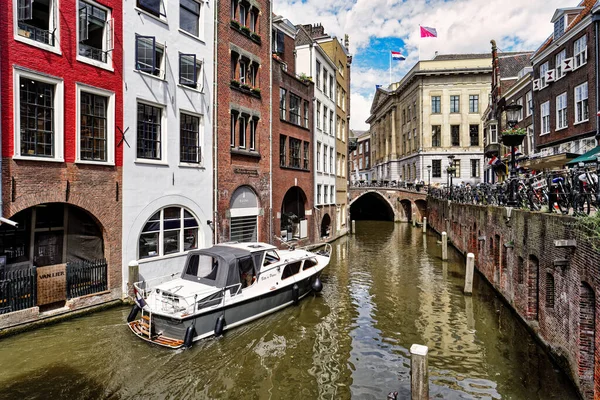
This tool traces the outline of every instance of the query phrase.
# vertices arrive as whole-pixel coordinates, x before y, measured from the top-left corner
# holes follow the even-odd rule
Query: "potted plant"
[[[311,77],[306,75],[305,73],[301,73],[299,76],[300,80],[301,80],[305,83],[310,82],[312,82],[312,78]]]
[[[501,139],[503,144],[510,147],[517,146],[521,145],[526,135],[526,130],[523,128],[518,128],[510,128],[502,131],[501,135]]]
[[[241,88],[246,90],[250,90],[250,86],[246,84],[241,84]]]
[[[240,27],[240,26],[239,22],[235,20],[231,20],[230,23],[231,26],[237,29],[241,28]]]
[[[250,35],[250,29],[246,26],[241,26],[241,31],[247,35]]]
[[[251,91],[254,95],[259,96],[261,92],[259,88],[252,88]]]
[[[230,82],[231,86],[238,87],[240,87],[240,82],[234,79],[233,78]]]
[[[252,40],[254,40],[256,42],[261,43],[261,39],[260,35],[256,34],[258,33],[253,32],[251,35]]]

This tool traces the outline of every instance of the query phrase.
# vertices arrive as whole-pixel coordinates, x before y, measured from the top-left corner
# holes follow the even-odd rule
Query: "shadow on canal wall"
[[[476,268],[502,296],[571,377],[585,399],[600,397],[600,339],[598,318],[600,305],[595,295],[600,288],[600,255],[574,226],[575,219],[567,216],[538,213],[521,210],[509,212],[507,208],[459,204],[428,197],[428,224],[439,233],[446,230],[449,239],[455,248],[464,254],[471,252],[475,255]]]

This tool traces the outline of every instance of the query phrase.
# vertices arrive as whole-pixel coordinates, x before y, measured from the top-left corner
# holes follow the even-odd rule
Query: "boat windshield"
[[[184,276],[184,278],[191,280],[196,280],[207,285],[216,286],[216,280],[219,267],[219,262],[217,258],[205,255],[192,255],[189,260]]]

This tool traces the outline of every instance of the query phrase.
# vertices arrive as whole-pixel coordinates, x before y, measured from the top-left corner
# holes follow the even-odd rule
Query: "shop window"
[[[180,207],[167,207],[158,211],[153,215],[149,219],[144,226],[139,237],[138,259],[141,259],[185,252],[194,249],[198,247],[198,232],[199,225],[196,219],[187,209]]]

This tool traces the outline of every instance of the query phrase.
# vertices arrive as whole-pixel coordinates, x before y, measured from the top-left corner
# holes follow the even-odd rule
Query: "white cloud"
[[[536,50],[552,32],[551,18],[556,8],[577,5],[575,1],[566,5],[564,0],[459,0],[455,1],[433,0],[357,0],[351,3],[343,0],[284,0],[274,3],[274,12],[287,18],[296,24],[322,23],[327,33],[342,38],[346,33],[350,35],[350,49],[354,56],[351,91],[353,108],[351,118],[351,127],[356,130],[364,126],[363,112],[375,89],[375,84],[388,84],[390,70],[365,67],[359,68],[361,53],[370,43],[371,39],[391,37],[401,38],[405,43],[405,50],[409,56],[406,61],[393,63],[393,77],[396,82],[418,61],[419,47],[422,59],[430,59],[437,50],[441,54],[491,52],[490,40],[495,39],[500,50]],[[419,24],[437,29],[438,39],[419,39]],[[359,113],[354,104],[361,109]]]
[[[370,115],[370,111],[373,98],[373,96],[364,96],[358,93],[356,93],[351,96],[351,122],[352,124],[351,129],[360,130],[369,130],[369,125],[365,122]]]

